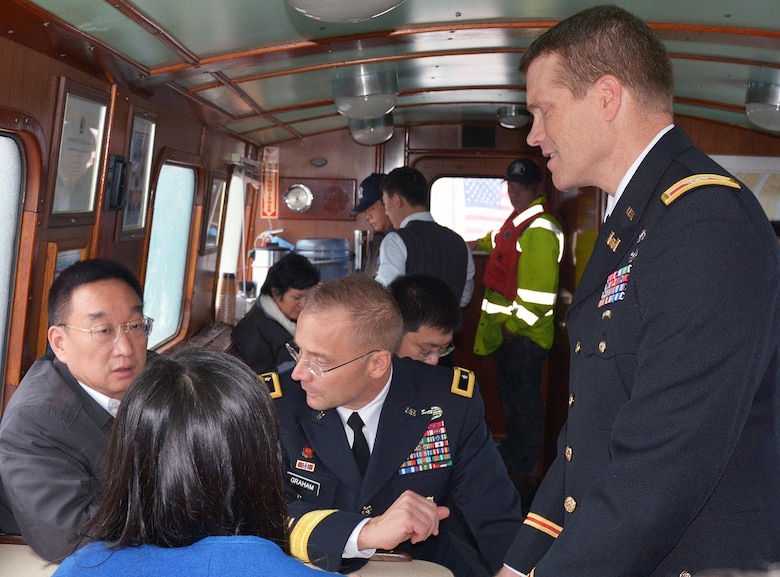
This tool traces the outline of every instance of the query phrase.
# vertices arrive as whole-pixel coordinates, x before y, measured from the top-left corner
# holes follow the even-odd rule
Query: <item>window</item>
[[[20,149],[16,140],[6,135],[0,134],[0,294],[0,375],[5,374],[5,361],[12,295],[16,254],[19,241],[19,220],[22,203],[22,175],[23,161]]]
[[[181,321],[193,207],[197,180],[195,168],[164,164],[159,175],[154,204],[144,291],[144,313],[155,320],[154,328],[147,345],[152,348],[176,335]]]
[[[499,178],[473,177],[442,177],[435,180],[431,186],[430,209],[436,222],[457,232],[467,241],[474,240],[482,237],[489,232],[499,229],[513,209],[507,194],[506,180]]]

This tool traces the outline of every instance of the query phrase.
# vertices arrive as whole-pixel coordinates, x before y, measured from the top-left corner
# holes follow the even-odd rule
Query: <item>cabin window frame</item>
[[[29,344],[36,336],[27,328],[35,324],[28,321],[40,306],[34,295],[35,261],[36,245],[39,232],[40,207],[43,201],[43,183],[47,165],[43,154],[45,139],[43,129],[37,119],[22,111],[0,106],[0,133],[15,140],[21,154],[21,196],[15,237],[12,273],[10,277],[9,305],[5,338],[0,365],[0,373],[3,377],[2,402],[3,408],[20,382],[22,376],[34,359],[30,357],[33,347]]]
[[[145,314],[155,319],[155,328],[150,337],[149,348],[162,352],[171,348],[185,338],[190,320],[194,288],[195,266],[197,261],[198,239],[201,228],[202,206],[198,201],[203,198],[203,185],[205,172],[200,157],[190,154],[165,148],[161,152],[155,169],[149,204],[152,208],[148,220],[149,232],[146,239],[144,270],[144,306]],[[166,166],[188,169],[192,170],[194,179],[190,204],[187,239],[187,244],[182,251],[183,265],[181,276],[177,276],[175,289],[169,287],[169,294],[178,294],[181,298],[178,311],[170,311],[170,302],[160,306],[159,315],[150,303],[150,283],[155,282],[149,277],[156,272],[153,252],[157,229],[154,222],[161,226],[161,218],[157,203],[161,199],[160,178]],[[159,326],[163,327],[171,316],[177,320],[174,330],[158,340],[154,335]],[[163,277],[171,285],[170,273],[166,267]],[[184,216],[179,214],[178,220]]]

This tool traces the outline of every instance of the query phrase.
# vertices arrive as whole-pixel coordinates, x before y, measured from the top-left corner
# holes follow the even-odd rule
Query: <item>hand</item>
[[[399,496],[393,504],[381,515],[373,518],[363,527],[358,536],[358,549],[392,549],[406,540],[416,543],[423,541],[432,535],[438,535],[439,529],[439,521],[448,517],[450,513],[449,508],[442,506],[437,506],[434,501],[407,490]]]

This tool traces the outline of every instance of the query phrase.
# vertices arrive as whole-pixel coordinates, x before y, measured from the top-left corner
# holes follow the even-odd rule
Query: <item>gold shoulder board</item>
[[[697,174],[682,179],[670,187],[662,194],[661,199],[667,206],[686,192],[694,188],[710,185],[714,185],[725,186],[738,189],[741,188],[740,184],[733,178],[721,175],[711,174]]]
[[[470,399],[473,395],[475,380],[475,375],[472,371],[458,367],[454,367],[453,382],[452,380],[451,393],[468,398]]]
[[[282,393],[278,373],[274,372],[267,372],[258,375],[258,378],[267,386],[272,399],[277,399],[282,397]]]

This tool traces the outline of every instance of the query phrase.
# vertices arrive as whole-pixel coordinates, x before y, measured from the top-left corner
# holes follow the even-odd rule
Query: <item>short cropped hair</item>
[[[382,182],[382,191],[391,196],[399,193],[410,205],[420,207],[418,206],[427,207],[429,200],[429,185],[423,174],[419,171],[410,167],[400,167],[393,170],[385,176]]]
[[[421,327],[428,326],[446,333],[455,333],[461,328],[463,320],[459,301],[450,287],[441,279],[425,274],[400,275],[390,283],[387,288],[399,306],[403,320],[403,329],[405,333],[418,331]]]
[[[349,316],[349,333],[342,338],[355,348],[366,346],[371,349],[395,351],[403,335],[403,323],[401,313],[397,304],[385,287],[365,274],[355,273],[346,277],[330,280],[314,287],[307,294],[304,312],[308,314],[325,314],[337,308],[347,312]]]
[[[624,9],[611,5],[605,5],[586,9],[562,21],[535,40],[521,59],[519,72],[526,74],[531,63],[538,57],[544,55],[559,55],[560,82],[569,89],[574,96],[580,99],[584,97],[588,89],[604,74],[612,74],[628,87],[636,100],[650,113],[672,113],[674,83],[672,66],[664,45],[659,36],[644,22]]]
[[[127,284],[137,295],[140,301],[143,302],[143,291],[139,282],[130,270],[117,262],[105,259],[91,259],[76,262],[62,271],[52,284],[48,298],[48,313],[50,326],[57,325],[65,322],[70,311],[71,298],[74,291],[83,285],[106,280],[118,280]]]
[[[86,531],[88,540],[105,541],[113,548],[150,544],[162,547],[180,547],[189,545],[207,536],[251,535],[266,538],[289,550],[277,417],[267,389],[246,365],[228,354],[204,349],[190,348],[153,359],[138,376],[121,403],[109,440],[106,470],[110,472],[104,492],[104,498]]]
[[[274,288],[282,297],[290,288],[302,290],[310,288],[320,282],[320,271],[304,256],[293,252],[286,255],[270,267],[260,293],[271,296]]]

